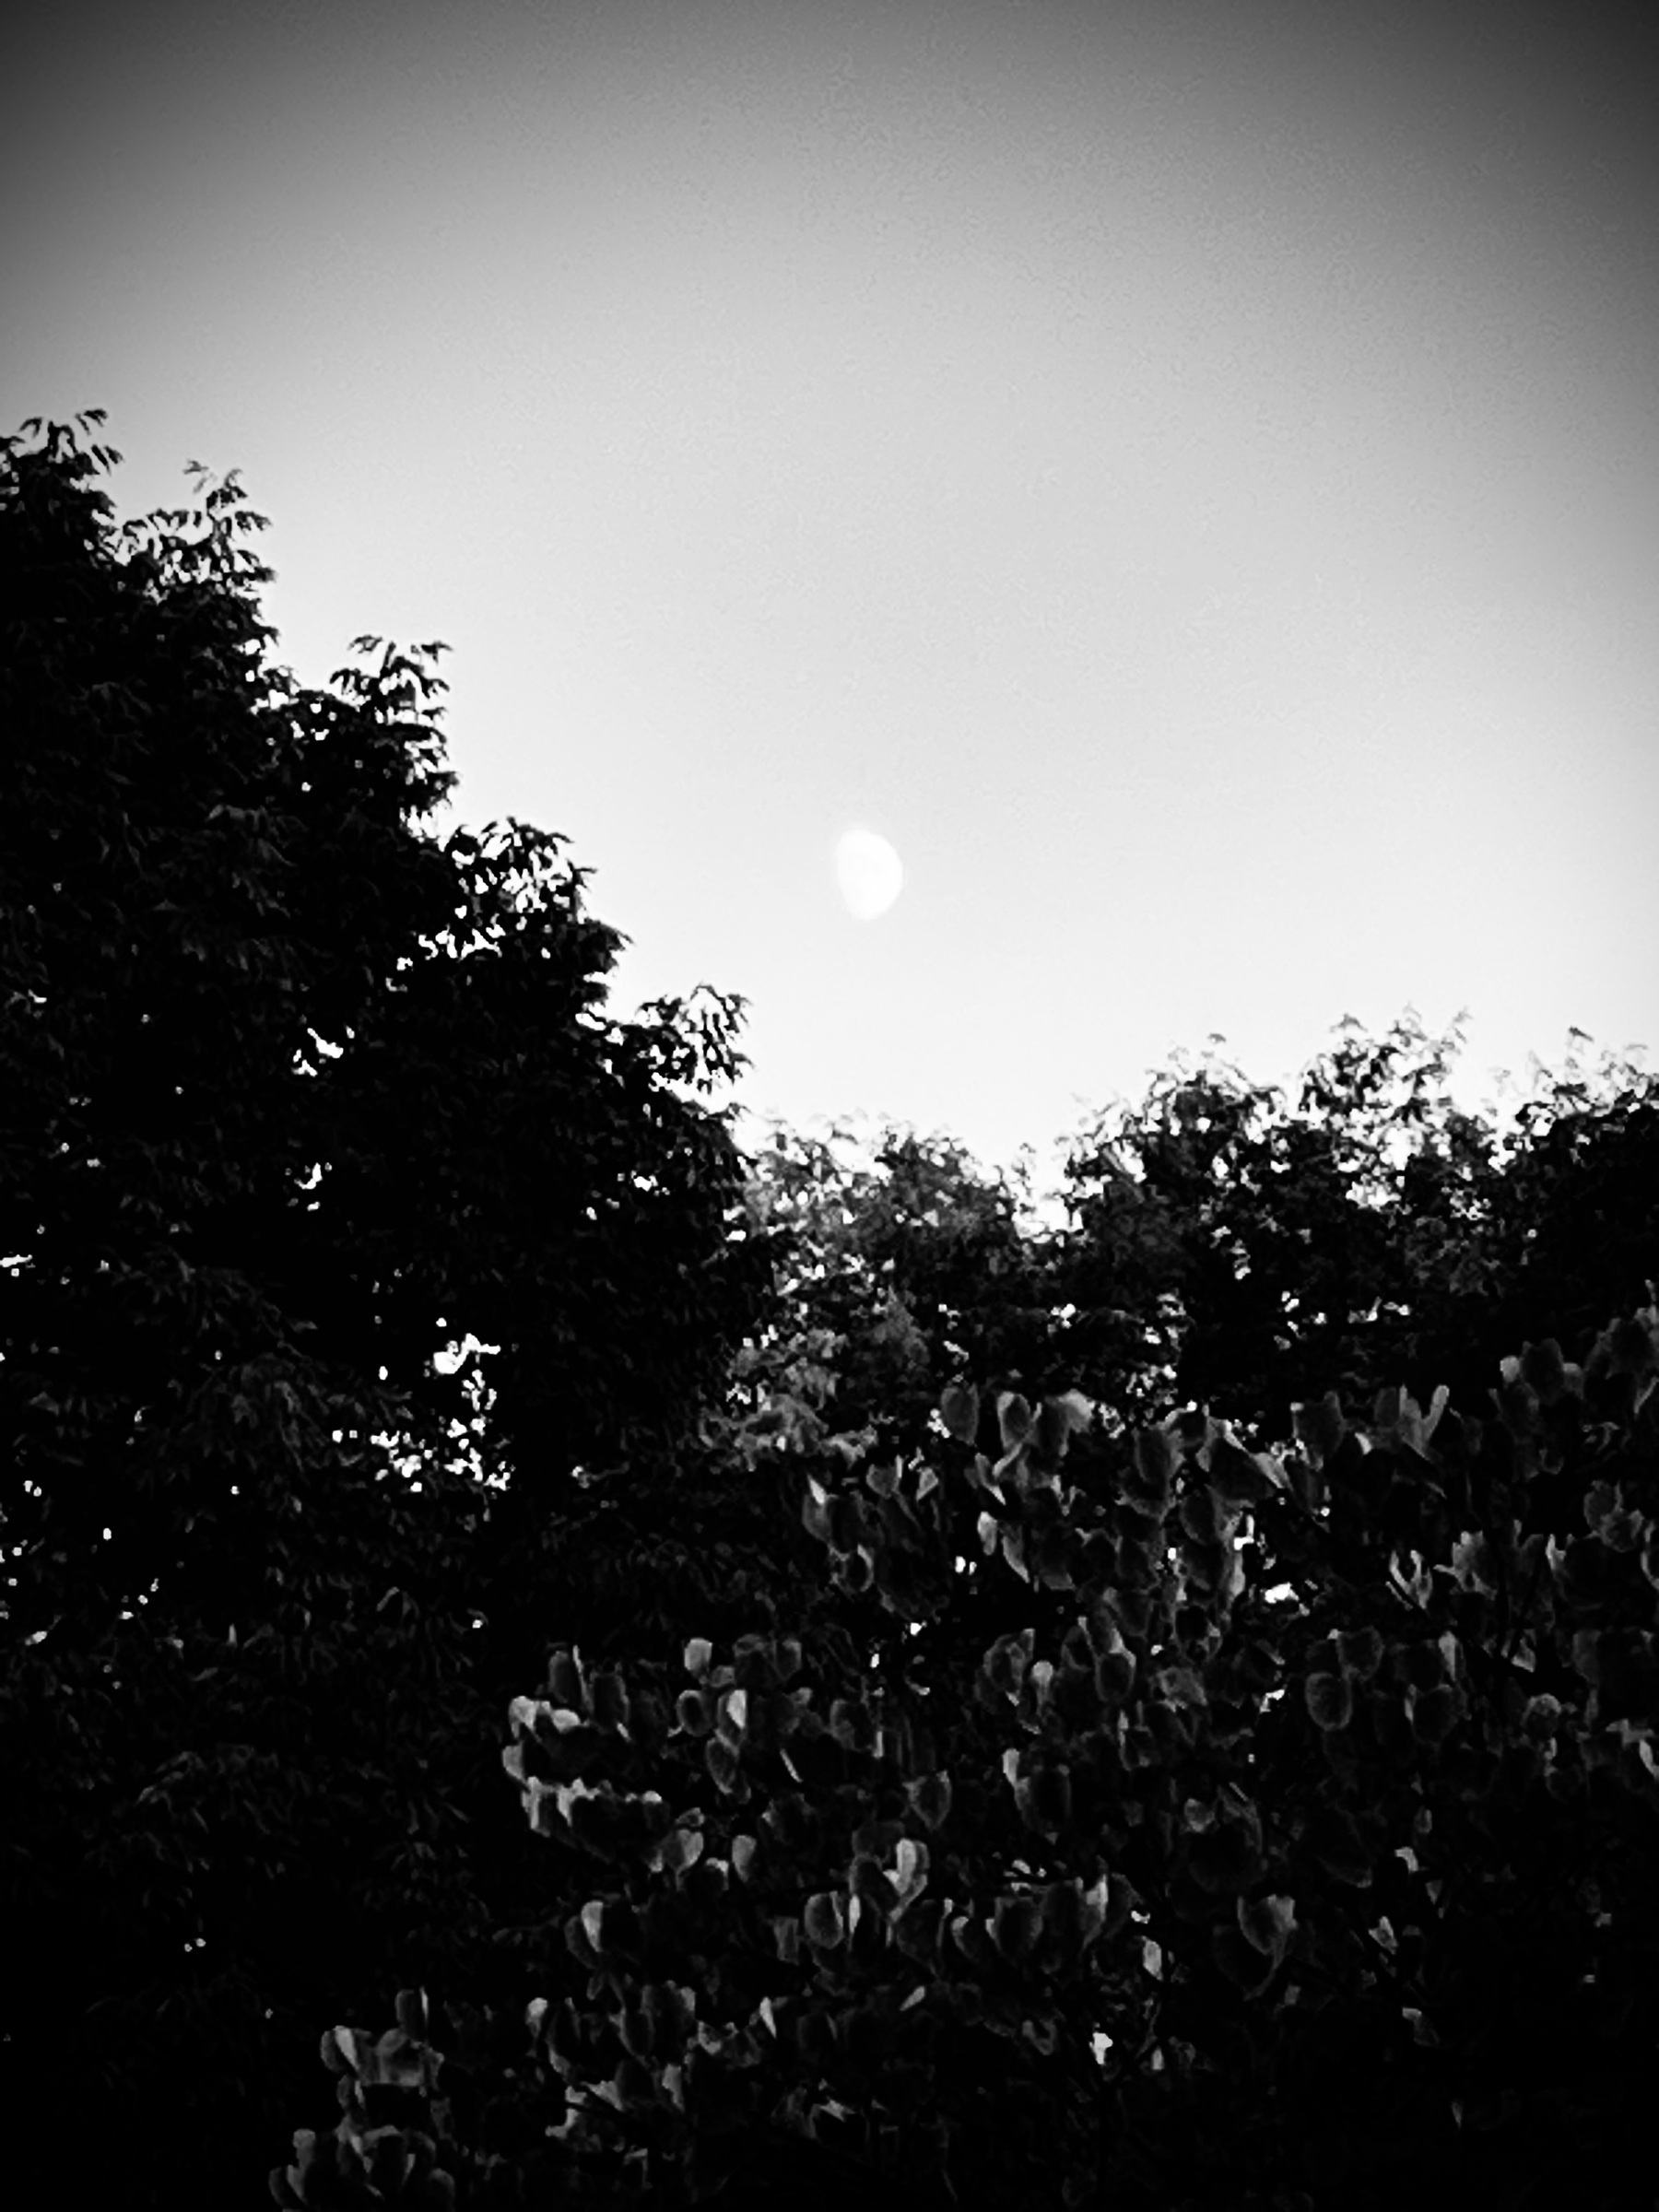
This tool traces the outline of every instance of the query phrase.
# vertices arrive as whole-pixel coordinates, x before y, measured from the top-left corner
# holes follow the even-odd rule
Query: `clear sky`
[[[1465,1101],[1496,1097],[1495,1069],[1560,1063],[1571,1023],[1614,1050],[1653,1041],[1659,985],[1659,137],[1652,128],[1659,44],[1630,6],[1160,0],[1134,5],[515,4],[58,5],[11,34],[0,193],[0,426],[103,406],[123,514],[184,500],[186,460],[241,470],[278,577],[266,603],[296,674],[321,685],[358,632],[446,641],[456,819],[518,816],[568,835],[594,912],[628,934],[613,1008],[706,982],[750,999],[743,1102],[796,1124],[861,1111],[955,1134],[988,1161],[1053,1142],[1210,1034],[1256,1080],[1287,1080],[1350,1011],[1376,1034],[1410,1003],[1433,1030],[1470,1009]],[[837,889],[835,844],[854,825],[888,840],[904,869],[897,902],[860,919]]]

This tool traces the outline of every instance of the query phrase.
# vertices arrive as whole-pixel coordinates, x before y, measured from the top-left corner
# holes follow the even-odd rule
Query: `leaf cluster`
[[[1484,1418],[1386,1389],[1359,1421],[1332,1395],[1298,1408],[1294,1446],[1254,1453],[1203,1411],[1112,1437],[1079,1399],[995,1398],[1000,1456],[977,1449],[981,1407],[971,1386],[945,1393],[934,1447],[895,1462],[801,1451],[803,1523],[853,1625],[865,1598],[895,1624],[888,1663],[871,1675],[859,1631],[689,1639],[677,1662],[594,1665],[560,1642],[540,1691],[513,1700],[504,1765],[547,1850],[543,1984],[526,2011],[496,2019],[510,2069],[460,2016],[420,2041],[432,2086],[394,2137],[366,2126],[356,2070],[326,2165],[310,2134],[272,2187],[285,2206],[399,2201],[372,2168],[393,2140],[446,2204],[737,2202],[833,2151],[872,2186],[967,2204],[1398,2204],[1433,2177],[1451,2202],[1598,2201],[1639,2153],[1642,2053],[1653,2032],[1659,1534],[1659,1310],[1651,1303],[1601,1332],[1582,1366],[1548,1339],[1505,1361]],[[975,1544],[1017,1593],[1024,1626],[994,1638],[906,1641],[905,1623],[947,1621],[958,1599],[952,1558]],[[1564,1537],[1540,1502],[1548,1477],[1571,1484],[1581,1511]],[[498,2147],[501,2099],[517,2113],[520,2151]]]
[[[1225,1404],[1241,1428],[1272,1441],[1290,1436],[1290,1403],[1335,1391],[1365,1405],[1387,1383],[1479,1401],[1496,1364],[1547,1313],[1566,1342],[1589,1342],[1615,1306],[1640,1299],[1659,1232],[1659,1080],[1610,1055],[1588,1072],[1571,1051],[1563,1073],[1543,1071],[1508,1134],[1456,1105],[1448,1085],[1461,1026],[1432,1039],[1410,1011],[1375,1041],[1347,1020],[1289,1100],[1209,1055],[1194,1067],[1182,1053],[1140,1101],[1093,1117],[1070,1141],[1061,1182],[1064,1228],[1030,1227],[1026,1172],[986,1173],[951,1142],[888,1127],[859,1165],[848,1129],[816,1139],[778,1131],[752,1162],[749,1218],[777,1239],[782,1312],[736,1366],[733,1404],[824,1435],[873,1433],[886,1449],[913,1450],[929,1431],[939,1391],[959,1374],[1036,1396],[1081,1388],[1121,1427],[1158,1418],[1172,1403]]]

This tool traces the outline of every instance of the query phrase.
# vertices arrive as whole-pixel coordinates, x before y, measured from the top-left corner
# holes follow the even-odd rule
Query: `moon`
[[[875,919],[892,906],[903,886],[903,868],[897,852],[886,839],[864,828],[852,828],[841,836],[835,850],[835,871],[843,900],[851,914],[861,920]]]

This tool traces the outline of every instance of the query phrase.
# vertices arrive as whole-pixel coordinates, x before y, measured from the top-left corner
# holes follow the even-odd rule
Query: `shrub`
[[[503,1762],[549,1855],[538,1997],[521,2014],[428,2022],[420,1993],[406,1993],[390,2038],[333,2031],[342,2119],[271,2178],[280,2206],[727,2202],[808,2146],[869,2184],[937,2188],[964,2205],[1392,2206],[1429,2188],[1470,2204],[1598,2202],[1634,2162],[1659,1986],[1659,1761],[1655,1760],[1659,1313],[1652,1304],[1604,1330],[1581,1368],[1545,1340],[1505,1360],[1485,1418],[1384,1389],[1359,1422],[1332,1395],[1298,1408],[1293,1445],[1254,1450],[1204,1408],[1114,1438],[1078,1398],[997,1400],[998,1453],[982,1452],[976,1391],[947,1390],[937,1446],[900,1462],[803,1449],[783,1462],[839,1607],[799,1633],[688,1639],[679,1663],[592,1665],[560,1643],[540,1690],[514,1700]],[[963,1595],[986,1582],[1007,1620],[986,1641]],[[389,2082],[412,2119],[376,2110]]]

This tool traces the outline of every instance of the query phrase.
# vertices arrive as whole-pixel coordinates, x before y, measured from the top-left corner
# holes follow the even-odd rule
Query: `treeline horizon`
[[[1111,2198],[1135,2212],[1214,2202],[1214,2172],[1250,2173],[1261,2212],[1388,2212],[1396,2139],[1478,2203],[1608,2202],[1641,2096],[1624,2056],[1655,2023],[1652,1589],[1659,1584],[1659,1078],[1613,1056],[1542,1077],[1503,1133],[1447,1088],[1458,1032],[1342,1024],[1290,1096],[1206,1055],[1089,1119],[1065,1163],[1064,1228],[1021,1222],[1018,1182],[946,1137],[884,1124],[865,1161],[792,1129],[747,1152],[729,1128],[744,1001],[704,985],[618,1019],[606,1005],[620,935],[591,913],[561,836],[516,821],[430,833],[447,792],[437,643],[401,649],[368,636],[322,691],[276,665],[241,488],[199,481],[196,506],[116,524],[94,415],[0,440],[0,1897],[30,1940],[0,1994],[0,2075],[20,2197],[113,2194],[138,2207],[608,2203],[648,2172],[664,2203],[880,2184],[900,2136],[926,2148],[917,2192],[973,2174],[986,2206]],[[1376,2151],[1374,2187],[1314,2118],[1325,2099]],[[1528,2144],[1492,2073],[1500,2047],[1540,2133]],[[1511,1954],[1535,1963],[1549,2002],[1505,1980]],[[1119,2058],[1076,2070],[1107,2018]]]

